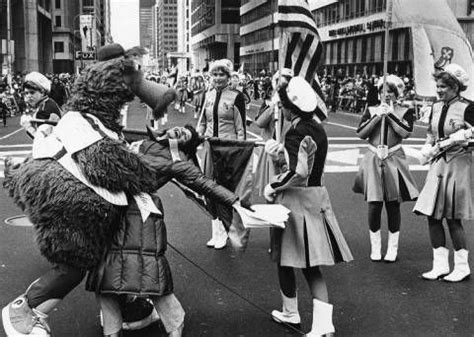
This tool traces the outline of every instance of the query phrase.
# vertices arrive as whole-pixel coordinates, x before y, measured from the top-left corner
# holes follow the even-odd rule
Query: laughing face
[[[168,139],[174,139],[178,141],[178,143],[185,143],[192,139],[192,134],[190,130],[184,127],[176,127],[169,129],[166,131],[166,135]]]

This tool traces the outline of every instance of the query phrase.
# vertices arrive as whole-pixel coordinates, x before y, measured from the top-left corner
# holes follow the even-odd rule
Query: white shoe
[[[444,281],[451,282],[460,282],[470,277],[470,268],[468,262],[468,251],[465,249],[461,249],[454,252],[454,268],[452,272],[448,275],[443,278]]]
[[[282,311],[273,310],[271,314],[274,320],[279,323],[285,323],[297,325],[301,323],[301,318],[298,311],[298,307],[297,296],[293,298],[286,297],[280,290],[282,301]]]
[[[422,274],[421,277],[426,280],[436,280],[448,274],[450,270],[449,265],[449,250],[445,247],[440,247],[438,248],[433,248],[433,266],[431,271]]]
[[[376,232],[369,231],[370,235],[370,240],[371,248],[370,259],[373,261],[381,261],[382,257],[381,252],[381,231],[379,230]]]
[[[38,337],[51,337],[49,326],[46,321],[47,315],[42,313],[37,310],[30,308],[27,302],[26,296],[22,295],[2,309],[2,320],[4,329],[7,337],[21,337],[25,336]]]
[[[332,320],[333,306],[330,304],[313,298],[313,315],[312,330],[305,336],[310,337],[316,337],[323,336],[327,334],[335,333],[335,328]]]
[[[227,244],[228,235],[223,224],[221,220],[217,219],[216,220],[216,237],[214,247],[217,250],[225,248]]]
[[[388,239],[387,252],[384,258],[385,263],[386,262],[395,262],[397,259],[398,248],[399,238],[399,232],[392,233],[389,231],[388,235]]]
[[[212,235],[211,238],[206,244],[207,247],[214,248],[214,247],[216,243],[216,232],[218,224],[218,222],[217,224],[218,219],[213,219],[211,222],[212,231]]]

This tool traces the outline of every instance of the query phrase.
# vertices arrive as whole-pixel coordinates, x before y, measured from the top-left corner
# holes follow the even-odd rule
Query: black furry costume
[[[29,217],[35,228],[36,240],[43,255],[52,263],[62,263],[81,269],[89,269],[97,265],[121,224],[119,217],[123,215],[124,206],[117,206],[109,203],[76,178],[54,159],[29,159],[18,167],[6,164],[4,186],[16,203]],[[152,159],[129,151],[125,143],[106,137],[72,156],[90,183],[113,192],[123,191],[130,196],[143,192],[152,193],[158,188],[157,177],[161,174],[153,167]],[[126,69],[122,58],[94,64],[85,70],[75,82],[71,97],[67,104],[66,111],[77,111],[83,114],[90,114],[98,118],[106,128],[120,134],[121,128],[119,122],[121,106],[135,98],[131,88],[142,80],[142,75],[136,76],[135,81],[129,85],[123,80]],[[156,107],[155,112],[161,110]]]

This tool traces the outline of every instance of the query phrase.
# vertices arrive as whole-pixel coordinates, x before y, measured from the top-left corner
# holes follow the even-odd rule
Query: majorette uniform
[[[415,213],[430,216],[436,219],[473,219],[473,210],[471,190],[471,172],[472,156],[467,146],[457,145],[449,150],[441,157],[431,164],[425,183],[414,209]],[[457,131],[474,125],[474,104],[459,95],[447,102],[440,101],[434,102],[430,116],[426,143],[434,145],[437,140],[444,138]]]
[[[357,133],[361,139],[367,139],[369,145],[368,150],[361,162],[359,170],[354,183],[353,192],[363,194],[366,202],[395,201],[401,202],[415,200],[418,195],[418,191],[417,186],[413,177],[409,170],[408,163],[403,149],[400,144],[404,138],[408,138],[413,130],[414,118],[414,110],[396,104],[393,110],[383,117],[375,113],[379,107],[369,107],[362,117]],[[383,161],[377,154],[377,147],[381,144],[382,132],[384,132],[385,145],[388,145],[388,156]],[[386,119],[385,123],[382,123],[382,118]]]
[[[285,138],[284,146],[288,155],[286,163],[282,165],[283,173],[275,177],[270,186],[278,193],[275,202],[283,205],[291,210],[290,216],[285,229],[272,228],[272,260],[284,266],[299,268],[305,268],[323,265],[333,265],[339,262],[352,261],[352,255],[340,229],[331,205],[327,190],[322,184],[322,177],[328,146],[326,133],[320,124],[313,119],[302,119],[298,117],[293,120]]]

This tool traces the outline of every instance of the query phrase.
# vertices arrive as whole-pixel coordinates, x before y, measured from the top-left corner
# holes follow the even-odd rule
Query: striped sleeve
[[[411,134],[413,130],[414,120],[415,118],[413,109],[408,109],[404,115],[402,119],[401,119],[395,114],[391,112],[388,115],[388,120],[393,129],[397,134],[403,138],[408,138]]]
[[[285,145],[288,151],[289,159],[289,166],[287,171],[277,176],[275,181],[270,185],[276,192],[281,191],[291,187],[306,187],[308,178],[311,173],[313,165],[314,155],[317,149],[317,143],[309,136],[303,136],[294,135],[296,136],[287,137]]]
[[[358,136],[362,139],[364,139],[368,138],[374,129],[376,125],[380,122],[381,118],[380,116],[376,115],[375,114],[371,116],[370,109],[369,107],[365,112],[361,119],[361,121],[358,128],[356,132]]]

